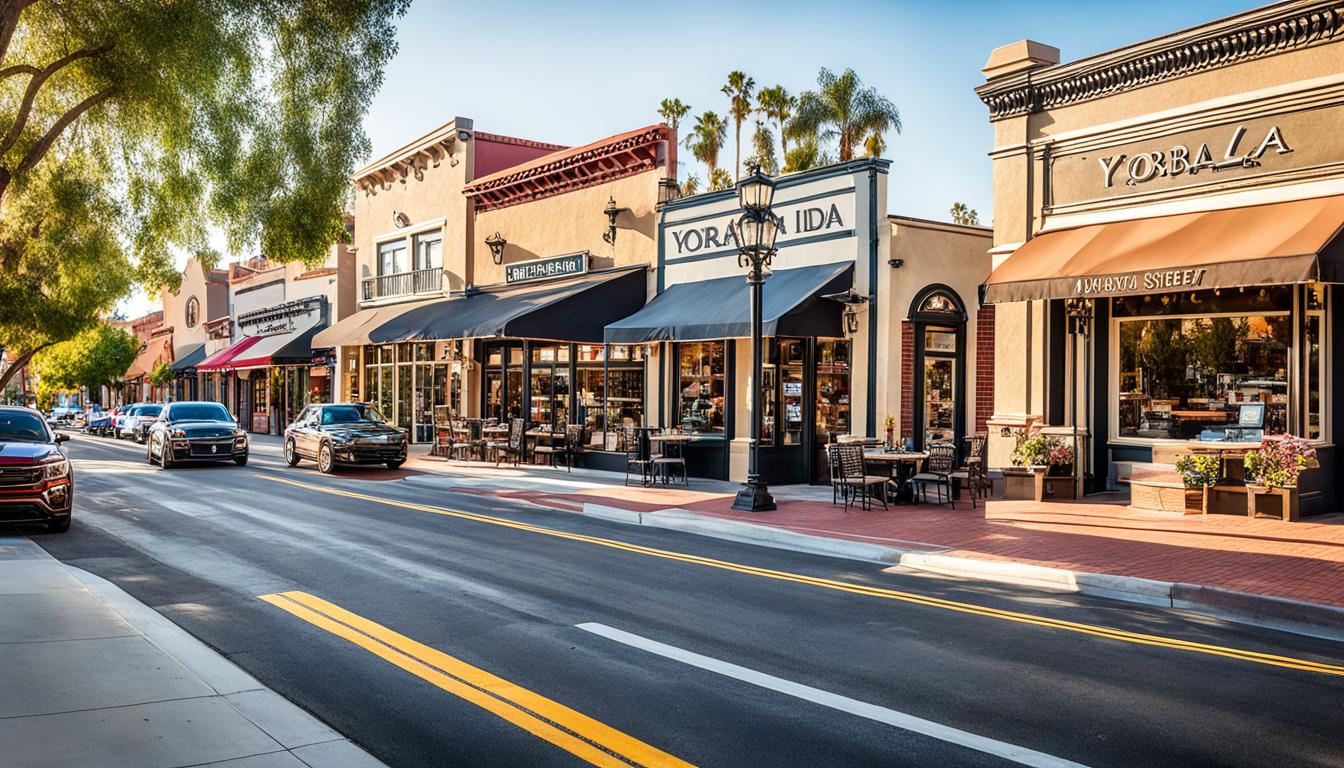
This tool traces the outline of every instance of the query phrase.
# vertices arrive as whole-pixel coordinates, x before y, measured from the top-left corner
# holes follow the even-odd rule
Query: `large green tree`
[[[721,88],[721,92],[728,96],[730,100],[729,114],[732,118],[735,125],[735,158],[734,179],[740,179],[742,167],[742,125],[750,116],[754,108],[752,99],[755,87],[755,80],[742,71],[734,71],[729,73],[726,84]]]
[[[369,148],[360,120],[381,81],[383,67],[395,51],[393,21],[405,11],[405,0],[0,0],[0,343],[27,359],[39,348],[67,339],[96,322],[117,300],[92,300],[90,284],[106,278],[103,294],[128,292],[125,274],[147,286],[177,285],[171,254],[176,250],[205,253],[209,227],[219,227],[232,251],[261,251],[275,260],[317,262],[344,233],[342,211],[350,173]],[[67,221],[93,208],[106,229],[104,243]],[[80,271],[94,249],[108,257],[106,273]],[[23,213],[29,197],[62,204],[37,216]],[[67,261],[62,255],[71,236],[81,254]],[[1,387],[19,366],[0,373]]]
[[[33,368],[42,386],[54,390],[76,390],[82,387],[88,388],[91,396],[95,397],[102,386],[115,384],[133,361],[140,348],[140,343],[134,336],[126,331],[106,323],[100,323],[71,339],[54,345],[37,354],[33,361]]]
[[[718,161],[723,144],[726,138],[727,122],[712,111],[706,111],[697,117],[691,132],[684,138],[684,144],[692,153],[694,157],[704,163],[711,182],[719,168]]]
[[[866,87],[851,68],[838,75],[823,67],[817,77],[818,88],[801,93],[789,130],[791,136],[797,138],[816,136],[823,140],[837,140],[839,158],[842,162],[852,160],[867,138],[875,134],[880,138],[888,130],[901,131],[901,121],[899,112],[892,102],[871,87]]]

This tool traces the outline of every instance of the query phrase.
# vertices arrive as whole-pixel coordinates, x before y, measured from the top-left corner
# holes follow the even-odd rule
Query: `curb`
[[[1010,561],[971,558],[812,535],[769,526],[707,517],[676,508],[645,512],[586,502],[578,514],[624,524],[647,526],[761,546],[898,567],[943,576],[993,582],[1029,588],[1088,595],[1134,603],[1186,610],[1233,622],[1335,641],[1344,641],[1344,608],[1207,586],[1064,569]]]

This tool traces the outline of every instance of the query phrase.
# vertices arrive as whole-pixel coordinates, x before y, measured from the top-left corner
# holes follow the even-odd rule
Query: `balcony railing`
[[[362,281],[362,300],[366,302],[384,298],[421,294],[441,293],[442,285],[442,268],[432,268],[367,278]]]

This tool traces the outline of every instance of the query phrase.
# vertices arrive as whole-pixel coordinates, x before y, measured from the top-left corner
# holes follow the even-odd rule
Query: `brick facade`
[[[975,336],[976,366],[974,374],[975,400],[974,433],[987,432],[986,423],[994,411],[994,365],[995,319],[994,304],[980,306],[976,314],[976,331]]]

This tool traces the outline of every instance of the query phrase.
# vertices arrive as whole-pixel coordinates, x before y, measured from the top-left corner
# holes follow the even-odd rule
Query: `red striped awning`
[[[214,354],[196,366],[196,370],[218,370],[232,368],[233,361],[263,338],[258,336],[248,336],[238,341]]]

